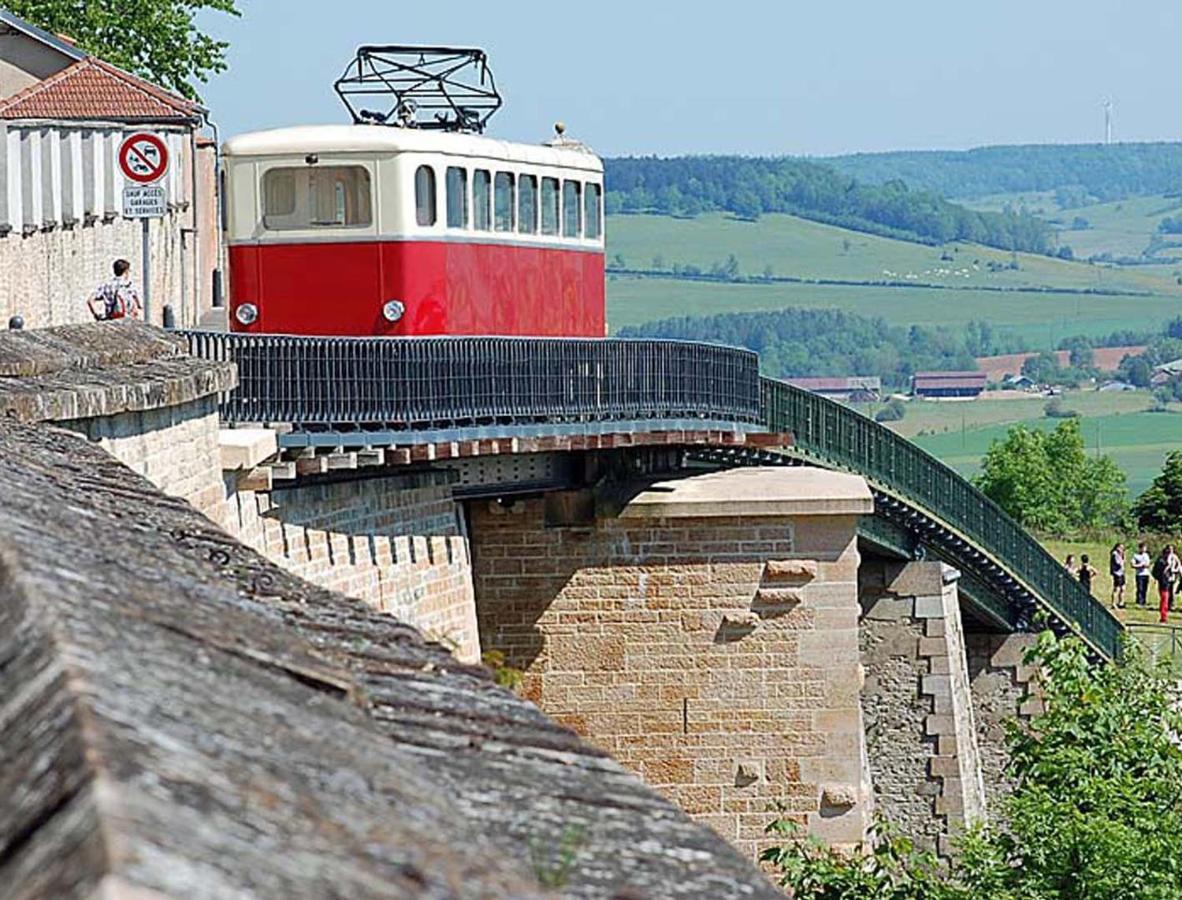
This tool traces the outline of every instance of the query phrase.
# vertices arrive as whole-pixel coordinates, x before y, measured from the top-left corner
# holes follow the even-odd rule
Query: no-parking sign
[[[129,180],[139,184],[152,184],[159,180],[166,174],[169,162],[169,154],[166,144],[155,134],[143,132],[130,135],[123,140],[118,153],[118,161],[123,175]]]
[[[124,139],[118,151],[118,162],[123,175],[131,183],[124,186],[122,198],[123,215],[127,218],[148,218],[165,216],[167,212],[167,195],[164,187],[156,184],[168,172],[169,158],[167,144],[154,134],[143,132],[133,134]]]

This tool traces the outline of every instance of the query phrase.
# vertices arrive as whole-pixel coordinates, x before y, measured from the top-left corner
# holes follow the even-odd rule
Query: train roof
[[[375,125],[320,125],[282,128],[248,133],[229,138],[223,146],[227,157],[276,156],[313,153],[386,153],[409,152],[475,157],[603,172],[603,162],[586,146],[571,140],[539,145],[510,142],[472,134],[424,130]]]

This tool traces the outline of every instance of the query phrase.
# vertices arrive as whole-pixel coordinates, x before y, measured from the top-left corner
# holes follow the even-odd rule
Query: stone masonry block
[[[914,615],[914,599],[909,597],[879,596],[863,611],[863,618],[878,621],[899,621],[911,619]]]
[[[940,595],[933,596],[917,596],[915,599],[915,614],[917,618],[926,619],[940,619],[944,618],[945,614],[943,599]]]
[[[792,559],[784,560],[768,560],[765,565],[764,575],[768,581],[779,581],[783,580],[798,581],[812,580],[817,577],[819,568],[816,560]]]
[[[926,734],[931,736],[944,735],[956,735],[956,724],[953,715],[942,715],[934,714],[926,717],[925,726],[925,730]]]
[[[931,637],[922,637],[918,639],[918,652],[921,657],[948,657],[948,648],[946,640],[942,637],[937,638]]]
[[[923,694],[947,696],[951,691],[951,675],[940,675],[930,674],[922,676],[921,683],[921,689]]]

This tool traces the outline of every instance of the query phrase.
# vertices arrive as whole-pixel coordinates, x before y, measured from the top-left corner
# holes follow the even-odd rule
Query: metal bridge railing
[[[409,338],[349,338],[185,332],[193,355],[237,363],[239,388],[222,398],[221,415],[228,422],[283,422],[303,426],[377,426],[402,430],[461,427],[489,423],[565,423],[686,419],[756,425],[761,422],[758,356],[750,351],[707,344],[663,340],[567,339],[488,337]]]
[[[1118,620],[1065,572],[1063,566],[1024,529],[962,476],[893,431],[845,406],[774,379],[763,378],[762,389],[765,423],[771,430],[792,432],[795,448],[819,462],[854,471],[942,520],[1003,566],[1030,589],[1061,619],[1074,623],[1101,652],[1112,658],[1117,657],[1122,627]]]

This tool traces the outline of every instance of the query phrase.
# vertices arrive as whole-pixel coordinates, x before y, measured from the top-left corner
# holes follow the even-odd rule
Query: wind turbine
[[[1105,145],[1110,145],[1112,142],[1112,112],[1114,105],[1113,101],[1109,98],[1103,98],[1100,104],[1104,112]]]

